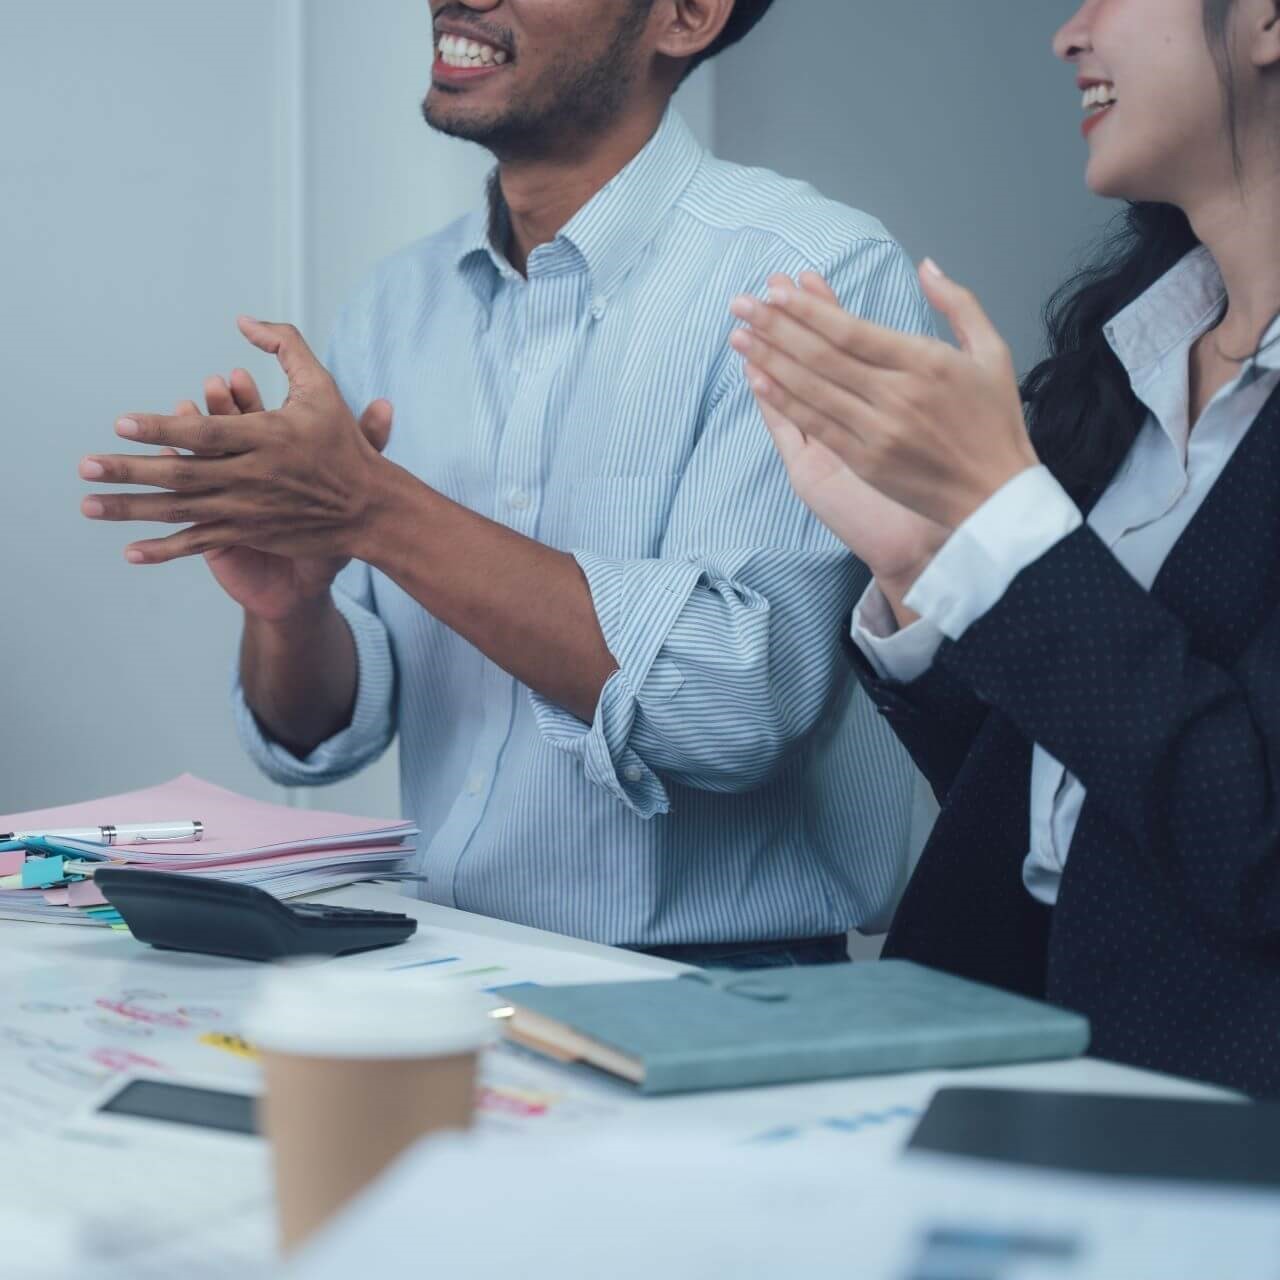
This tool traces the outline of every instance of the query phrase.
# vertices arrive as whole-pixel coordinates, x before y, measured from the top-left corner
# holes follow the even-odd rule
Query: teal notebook
[[[904,961],[887,961],[746,972],[702,971],[664,980],[554,987],[518,986],[497,992],[515,1010],[508,1022],[509,1038],[563,1061],[583,1061],[631,1081],[645,1094],[744,1087],[893,1072],[1001,1064],[1078,1056],[1089,1046],[1089,1023],[1079,1015]]]

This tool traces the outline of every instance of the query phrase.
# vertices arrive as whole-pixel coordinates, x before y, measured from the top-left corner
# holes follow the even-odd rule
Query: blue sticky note
[[[28,858],[24,864],[22,874],[22,885],[24,889],[34,889],[47,888],[64,883],[67,878],[64,868],[64,859],[60,856]]]

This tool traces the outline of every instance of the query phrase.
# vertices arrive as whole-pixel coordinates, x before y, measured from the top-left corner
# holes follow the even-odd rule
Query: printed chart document
[[[256,1091],[259,1066],[242,1035],[243,1017],[264,970],[251,962],[153,950],[114,930],[58,930],[0,925],[0,955],[8,977],[0,996],[0,1140],[8,1158],[0,1168],[0,1206],[59,1228],[24,1257],[25,1273],[0,1268],[6,1280],[96,1279],[98,1267],[118,1267],[103,1278],[171,1275],[254,1277],[272,1263],[272,1210],[265,1144],[245,1137],[234,1159],[214,1155],[200,1133],[140,1120],[132,1138],[97,1149],[59,1134],[124,1071],[143,1071]],[[479,1135],[504,1153],[490,1164],[484,1146],[460,1158],[459,1186],[501,1173],[481,1202],[503,1222],[522,1204],[505,1170],[532,1165],[530,1213],[562,1168],[561,1152],[580,1152],[590,1180],[602,1146],[610,1159],[660,1166],[653,1190],[679,1191],[681,1203],[655,1205],[695,1230],[709,1184],[742,1168],[772,1172],[754,1192],[761,1206],[799,1213],[829,1178],[838,1183],[843,1221],[866,1187],[877,1187],[939,1083],[956,1083],[956,1075],[937,1073],[650,1099],[588,1069],[565,1069],[509,1046],[486,1055],[480,1099]],[[426,922],[406,945],[325,963],[379,968],[395,974],[409,992],[455,982],[482,991],[519,984],[651,979],[654,971],[620,956],[585,954]],[[1072,1088],[1072,1063],[981,1070],[965,1077],[992,1084]],[[1093,1062],[1097,1088],[1204,1092]],[[163,1266],[164,1257],[208,1239],[201,1270]],[[619,1239],[667,1248],[657,1233],[630,1219]],[[435,1182],[417,1209],[454,1204],[452,1187]],[[749,1269],[755,1226],[743,1234],[743,1267]],[[483,1232],[499,1251],[508,1248],[510,1232]],[[796,1170],[795,1196],[778,1188]]]

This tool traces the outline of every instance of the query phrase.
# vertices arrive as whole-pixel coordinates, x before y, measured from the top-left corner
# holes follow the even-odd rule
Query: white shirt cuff
[[[905,628],[899,628],[889,603],[873,579],[853,612],[851,636],[880,677],[900,683],[910,683],[924,674],[930,667],[944,636],[932,623],[923,617]]]
[[[904,603],[952,641],[958,641],[967,629],[999,601],[1020,573],[1081,526],[1083,518],[1078,508],[1044,465],[1019,473],[957,528],[907,594]]]

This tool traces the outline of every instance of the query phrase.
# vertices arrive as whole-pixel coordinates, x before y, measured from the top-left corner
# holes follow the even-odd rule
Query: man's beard
[[[593,63],[580,63],[570,53],[551,62],[539,83],[488,117],[452,110],[450,89],[437,88],[423,101],[422,110],[426,123],[440,132],[482,145],[501,160],[555,154],[571,142],[601,135],[620,115],[636,73],[630,55],[644,26],[645,12],[643,6],[631,9],[607,49]]]

